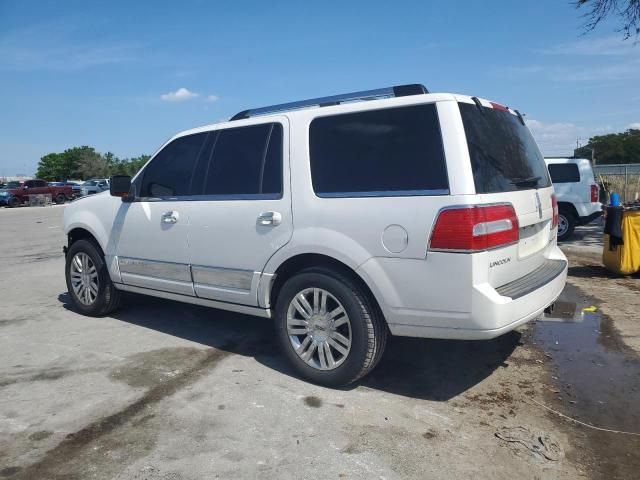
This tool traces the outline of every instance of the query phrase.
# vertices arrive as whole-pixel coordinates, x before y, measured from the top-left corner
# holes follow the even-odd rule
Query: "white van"
[[[77,310],[88,315],[105,315],[117,308],[122,292],[134,292],[273,319],[282,351],[302,377],[324,385],[344,385],[366,375],[380,359],[388,335],[457,339],[492,339],[540,315],[559,296],[566,282],[567,261],[556,244],[558,214],[553,189],[543,158],[519,112],[477,97],[429,92],[421,85],[407,85],[246,110],[225,122],[181,132],[164,144],[135,177],[111,177],[111,195],[94,195],[70,204],[65,212],[67,286]]]

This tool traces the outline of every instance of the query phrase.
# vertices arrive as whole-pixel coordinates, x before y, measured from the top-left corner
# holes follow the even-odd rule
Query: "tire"
[[[278,295],[275,311],[275,326],[277,340],[283,353],[298,374],[310,382],[330,387],[337,387],[349,384],[363,377],[373,369],[382,356],[387,338],[387,327],[381,312],[373,299],[351,278],[329,267],[314,267],[300,272],[286,281]],[[315,304],[320,306],[324,295],[324,312],[337,312],[341,306],[346,314],[338,313],[330,320],[328,314],[322,314],[322,308],[318,308],[316,313],[309,315],[309,308],[314,309],[311,299],[320,298]],[[301,295],[308,299],[306,307],[298,301],[297,307],[293,301]],[[305,360],[296,350],[305,353],[312,351],[310,357]],[[345,348],[346,340],[350,340],[349,348]],[[296,325],[287,325],[290,320]],[[305,332],[296,335],[290,332]],[[336,364],[331,366],[331,359]]]
[[[21,204],[21,202],[19,198],[17,197],[11,197],[8,202],[8,206],[12,208],[15,208],[20,206]]]
[[[108,315],[119,307],[122,293],[116,289],[111,281],[102,253],[97,245],[91,241],[82,239],[73,243],[67,252],[65,266],[65,274],[68,291],[74,305],[79,312],[85,315],[97,317]],[[88,289],[81,284],[83,280],[91,281],[95,280],[97,287],[89,288],[88,298],[82,293]],[[83,277],[82,272],[86,267],[87,275],[95,274],[94,278]],[[83,263],[83,258],[88,258],[87,263]]]
[[[55,197],[55,203],[58,204],[64,204],[66,200],[66,197],[62,192]]]
[[[568,209],[561,206],[559,210],[558,227],[558,241],[565,241],[570,238],[574,231],[576,224],[576,218],[574,214]]]

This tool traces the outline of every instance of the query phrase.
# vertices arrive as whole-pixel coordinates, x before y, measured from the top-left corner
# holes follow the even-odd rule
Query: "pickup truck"
[[[29,199],[29,195],[36,195],[40,194],[47,195],[51,195],[51,199],[57,203],[60,204],[73,198],[72,187],[67,185],[61,186],[49,186],[46,181],[37,179],[25,181],[23,185],[17,188],[8,188],[0,191],[0,205],[6,205],[10,207],[17,207],[23,204]]]
[[[559,210],[558,232],[557,237],[559,241],[567,240],[572,234],[576,226],[586,225],[602,215],[602,205],[599,201],[599,187],[595,179],[591,161],[583,158],[570,158],[546,157],[545,159],[555,191]]]

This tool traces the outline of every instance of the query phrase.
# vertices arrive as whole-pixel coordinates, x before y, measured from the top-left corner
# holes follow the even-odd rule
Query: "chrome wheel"
[[[70,276],[72,288],[77,299],[84,305],[92,305],[95,301],[98,295],[99,287],[99,282],[98,273],[94,263],[89,255],[80,251],[72,258],[70,269]]]
[[[558,228],[557,235],[558,237],[562,237],[568,231],[569,225],[568,219],[564,215],[560,214],[558,218]]]
[[[346,359],[351,348],[352,340],[351,322],[343,306],[334,296],[324,289],[316,288],[308,288],[299,292],[290,302],[287,312],[287,331],[291,344],[299,358],[303,360],[307,365],[319,370],[332,370],[341,365]]]

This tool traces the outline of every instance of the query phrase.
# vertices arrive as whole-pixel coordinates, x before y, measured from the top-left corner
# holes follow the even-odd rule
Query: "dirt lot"
[[[640,467],[640,436],[594,430],[550,412],[547,407],[578,421],[609,429],[640,432],[640,346],[638,278],[612,278],[600,266],[597,226],[579,231],[578,239],[565,247],[571,262],[570,283],[553,317],[489,342],[459,342],[394,338],[375,373],[348,389],[330,390],[296,380],[276,351],[268,320],[136,296],[128,296],[125,308],[112,317],[92,320],[72,311],[64,284],[61,223],[63,207],[0,209],[0,479],[87,479],[318,478],[475,478],[500,479],[637,478]],[[593,304],[597,312],[582,312]]]

